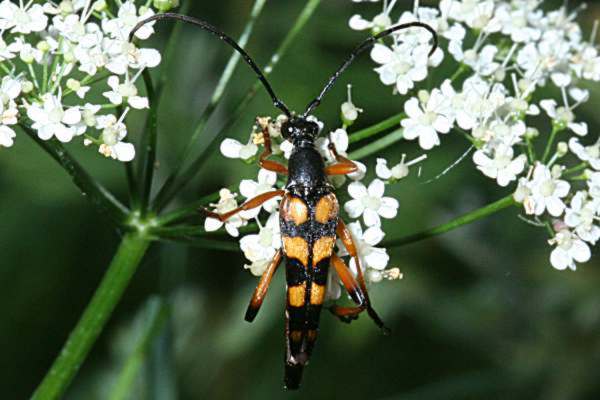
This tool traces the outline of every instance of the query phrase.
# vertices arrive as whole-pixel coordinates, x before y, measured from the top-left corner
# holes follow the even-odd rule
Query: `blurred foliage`
[[[382,283],[372,290],[373,302],[394,333],[384,338],[366,317],[348,326],[324,314],[318,345],[299,393],[283,393],[283,274],[278,275],[258,319],[250,326],[242,317],[256,281],[242,268],[243,254],[192,249],[180,244],[154,246],[66,397],[70,399],[120,398],[115,383],[133,378],[129,399],[333,399],[506,399],[597,399],[600,389],[597,375],[600,365],[600,266],[596,257],[575,273],[554,271],[549,264],[545,233],[518,220],[514,209],[436,239],[392,250],[392,263],[405,273],[402,281]],[[0,391],[6,399],[26,399],[41,379],[87,303],[112,256],[120,235],[97,215],[65,175],[32,141],[22,135],[13,148],[0,153],[0,255],[0,325]],[[446,220],[506,195],[466,161],[432,184],[423,184],[459,157],[468,146],[460,136],[447,135],[442,146],[431,153],[420,178],[415,176],[394,187],[401,204],[399,217],[385,226],[389,238],[399,237]],[[159,176],[165,178],[187,140],[191,125],[207,101],[231,50],[204,33],[186,27],[172,59],[162,64],[170,78],[161,110]],[[301,109],[364,34],[348,30],[347,19],[364,5],[356,5],[347,0],[329,0],[322,5],[271,79],[291,107]],[[354,84],[354,102],[366,110],[356,127],[367,126],[399,111],[404,101],[379,83],[367,56],[362,58],[343,79]],[[270,1],[247,48],[262,65],[268,59],[304,2]],[[253,175],[257,169],[213,155],[181,199],[193,199]],[[251,6],[250,0],[225,0],[218,2],[194,2],[190,14],[201,16],[235,36],[239,33]],[[102,159],[95,151],[71,146],[77,157],[105,184],[125,199],[125,179],[121,164]],[[217,130],[231,108],[253,82],[253,75],[241,65],[213,124]],[[228,137],[246,138],[255,116],[274,112],[262,91]],[[318,116],[334,128],[346,87],[341,82],[318,111]],[[598,133],[600,116],[593,107],[600,99],[600,91],[595,86],[592,100],[579,113]],[[401,152],[416,154],[415,143],[402,143],[382,154],[395,161]],[[586,30],[600,14],[600,6],[593,1],[582,18]],[[171,311],[167,320],[157,322],[157,306]],[[166,40],[164,33],[154,40],[159,47]],[[441,69],[434,73],[440,79],[448,73]]]

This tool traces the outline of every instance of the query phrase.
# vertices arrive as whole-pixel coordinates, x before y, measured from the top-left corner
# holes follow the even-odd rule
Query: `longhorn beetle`
[[[143,20],[131,31],[130,40],[138,29],[149,22],[166,19],[173,19],[192,24],[211,33],[235,49],[254,71],[273,101],[273,105],[284,113],[288,119],[281,126],[282,136],[293,143],[293,149],[287,166],[268,159],[272,152],[268,126],[262,124],[265,151],[258,157],[261,168],[289,177],[284,189],[267,192],[249,200],[234,210],[221,214],[205,210],[206,216],[224,221],[242,211],[257,208],[267,201],[276,197],[282,197],[280,208],[280,223],[283,247],[278,250],[259,281],[246,312],[245,321],[252,322],[256,316],[266,295],[272,278],[282,260],[286,259],[287,298],[285,316],[286,351],[285,356],[285,388],[298,389],[304,366],[308,363],[317,335],[320,314],[325,295],[329,266],[333,267],[356,306],[348,307],[333,305],[328,310],[345,322],[351,322],[364,310],[384,333],[389,331],[371,305],[355,244],[349,231],[339,215],[339,204],[327,176],[350,174],[358,169],[355,163],[339,154],[330,139],[329,149],[337,162],[327,166],[314,144],[319,131],[318,125],[308,118],[337,80],[358,55],[374,45],[376,41],[397,31],[413,27],[425,28],[434,37],[430,57],[438,46],[437,34],[428,24],[415,22],[396,25],[368,38],[357,46],[329,80],[317,97],[309,103],[304,113],[298,115],[292,112],[276,94],[261,70],[245,50],[238,45],[232,38],[205,21],[175,13],[161,13]],[[351,257],[355,259],[357,270],[356,278],[343,260],[333,252],[336,237],[340,239]]]

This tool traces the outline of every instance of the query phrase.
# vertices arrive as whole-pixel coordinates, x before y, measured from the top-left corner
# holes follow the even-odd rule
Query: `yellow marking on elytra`
[[[329,194],[322,197],[318,202],[315,209],[315,220],[320,223],[325,224],[330,221],[334,219],[338,216],[339,210],[339,205],[336,196],[333,194]]]
[[[312,342],[314,342],[316,339],[317,335],[317,331],[312,329],[307,331],[307,339]]]
[[[296,330],[290,332],[290,339],[294,342],[299,342],[302,338],[302,331]]]
[[[307,267],[308,263],[309,252],[308,248],[308,244],[304,238],[300,237],[295,237],[283,236],[283,244],[285,255],[290,258],[294,258],[300,261],[304,267]]]
[[[290,195],[286,195],[283,200],[281,206],[281,210],[280,215],[287,221],[292,221],[295,225],[300,225],[304,223],[308,220],[309,216],[309,212],[308,207],[305,202],[301,199]]]
[[[316,283],[312,283],[311,288],[310,303],[313,305],[319,305],[323,304],[324,299],[325,295],[325,286]]]
[[[305,301],[306,287],[306,282],[303,282],[302,284],[294,286],[289,286],[287,292],[288,290],[288,302],[290,306],[295,307],[300,307],[304,306]]]
[[[315,265],[322,260],[331,256],[333,251],[333,247],[335,243],[335,237],[331,236],[325,236],[320,238],[314,243],[313,248],[313,266],[317,266]]]

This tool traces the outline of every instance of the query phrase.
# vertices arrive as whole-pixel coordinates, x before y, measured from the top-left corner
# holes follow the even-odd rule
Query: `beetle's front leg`
[[[272,147],[271,140],[268,127],[268,123],[263,122],[258,119],[257,123],[262,129],[262,133],[264,144],[265,149],[260,156],[259,161],[259,165],[263,168],[267,170],[275,172],[282,175],[287,175],[288,171],[287,167],[277,162],[266,159],[272,154]]]
[[[204,208],[200,210],[209,218],[213,218],[223,222],[242,211],[250,210],[256,208],[260,206],[267,201],[275,197],[282,196],[285,194],[285,190],[274,190],[276,191],[267,192],[257,196],[247,201],[240,206],[235,209],[222,214],[216,213]]]
[[[343,156],[338,153],[334,143],[330,134],[330,138],[328,148],[336,160],[336,163],[328,166],[325,169],[325,175],[345,175],[358,171],[358,166],[354,162]]]

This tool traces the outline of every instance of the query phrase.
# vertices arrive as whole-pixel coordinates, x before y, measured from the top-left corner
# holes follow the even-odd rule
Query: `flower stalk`
[[[114,257],[91,300],[47,374],[32,396],[32,400],[51,400],[60,398],[77,372],[107,322],[138,267],[149,246],[150,242],[147,236],[140,232],[130,232],[123,237]]]
[[[384,247],[399,247],[417,242],[446,233],[496,213],[516,204],[511,194],[492,203],[456,218],[448,222],[421,232],[397,239],[394,239],[384,242]]]

